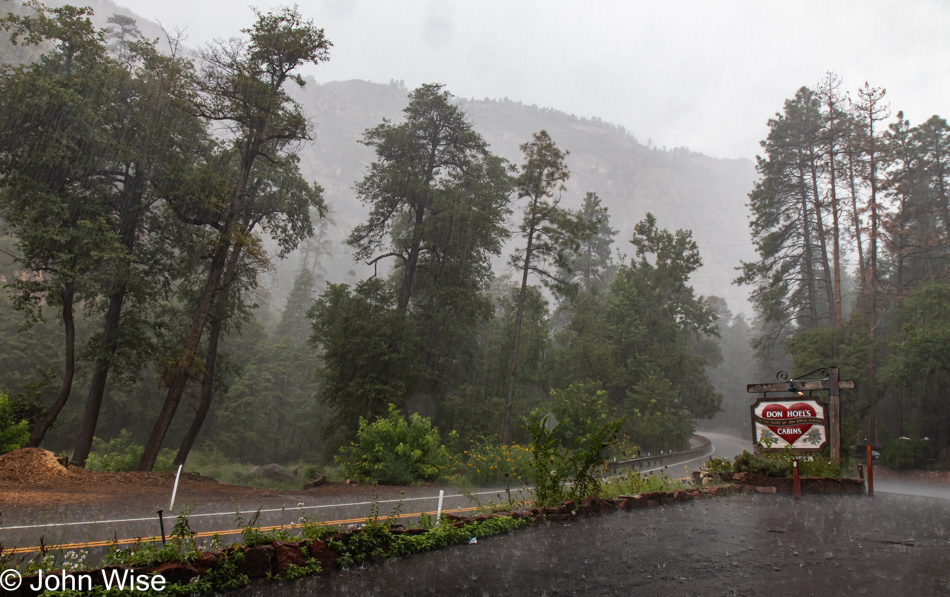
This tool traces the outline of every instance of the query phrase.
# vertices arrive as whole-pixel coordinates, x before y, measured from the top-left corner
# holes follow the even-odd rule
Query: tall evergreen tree
[[[467,120],[463,111],[452,102],[452,96],[439,85],[422,85],[410,94],[410,102],[404,111],[407,119],[398,125],[387,121],[365,132],[363,143],[376,149],[377,159],[357,186],[358,196],[370,209],[368,220],[354,229],[346,242],[356,249],[356,256],[373,264],[385,258],[395,258],[398,280],[397,309],[405,314],[418,282],[419,272],[425,270],[434,276],[447,273],[447,269],[464,270],[463,276],[482,284],[490,277],[490,257],[500,252],[501,243],[508,236],[503,221],[508,211],[508,180],[503,162],[489,152],[486,143]]]
[[[568,252],[578,250],[580,239],[589,238],[594,224],[585,221],[577,214],[560,206],[561,194],[569,174],[564,160],[567,154],[558,148],[545,130],[534,134],[531,141],[521,145],[524,161],[515,182],[518,199],[524,199],[523,218],[518,230],[525,244],[512,255],[511,265],[521,271],[521,280],[508,378],[505,411],[502,427],[501,444],[508,444],[515,384],[518,369],[521,329],[529,278],[531,274],[538,276],[542,282],[563,291],[568,282],[557,275],[558,270],[568,267]]]
[[[769,121],[769,135],[762,143],[765,155],[758,158],[756,167],[761,177],[749,197],[751,235],[759,255],[759,261],[742,263],[742,274],[735,282],[753,286],[751,298],[759,317],[769,325],[769,333],[756,342],[760,349],[769,353],[791,328],[809,329],[833,321],[833,297],[822,223],[820,181],[822,175],[818,160],[820,121],[819,100],[810,89],[803,87],[785,104],[783,112]]]

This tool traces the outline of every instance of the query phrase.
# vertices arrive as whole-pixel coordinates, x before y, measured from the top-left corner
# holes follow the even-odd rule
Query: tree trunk
[[[160,451],[162,443],[169,428],[186,386],[192,364],[199,346],[203,330],[211,309],[213,300],[224,271],[230,245],[229,234],[221,233],[221,245],[213,257],[207,280],[199,300],[176,367],[169,384],[167,396],[146,445],[138,467],[139,471],[151,471]],[[234,246],[231,253],[240,253],[240,246]]]
[[[102,338],[91,381],[82,421],[74,450],[72,461],[83,467],[90,452],[96,428],[103,395],[112,359],[117,347],[117,338],[122,307],[127,288],[123,282],[109,297],[109,305],[105,318]]]
[[[64,285],[62,292],[62,312],[65,334],[65,361],[63,379],[55,400],[48,411],[36,422],[28,442],[27,447],[37,448],[70,397],[71,387],[75,372],[75,325],[73,313],[74,291],[74,285],[71,281]]]
[[[799,181],[800,187],[803,240],[803,255],[805,262],[805,273],[809,307],[809,327],[816,327],[820,324],[817,308],[817,293],[815,285],[814,263],[811,230],[810,213],[808,207],[808,192],[803,170],[799,170]]]
[[[419,206],[416,210],[413,245],[410,249],[408,257],[406,261],[403,281],[399,291],[397,305],[397,309],[402,315],[406,312],[411,295],[414,278],[417,267],[419,255],[421,250],[422,234],[421,232],[424,219],[425,207]]]
[[[832,320],[832,326],[836,328],[834,320],[835,313],[833,295],[833,289],[831,277],[831,270],[828,257],[826,238],[822,217],[820,193],[818,182],[817,164],[815,163],[816,157],[812,155],[810,165],[811,169],[812,197],[814,204],[816,231],[819,239],[820,255],[823,267],[823,275],[826,287],[826,297],[828,305],[829,316]]]
[[[858,269],[860,277],[860,288],[861,292],[865,291],[867,287],[866,279],[867,275],[865,258],[863,248],[862,229],[858,204],[857,199],[857,174],[855,170],[853,153],[849,153],[848,158],[848,179],[850,190],[852,215],[855,228],[855,239],[858,258]]]
[[[173,468],[183,464],[187,459],[208,414],[212,403],[215,367],[218,343],[223,323],[223,316],[219,313],[212,317],[209,331],[208,350],[205,372],[202,380],[201,393],[198,406],[193,420],[183,439],[178,452],[173,462]]]
[[[173,468],[185,463],[209,412],[213,399],[213,384],[219,341],[227,310],[227,304],[232,284],[236,278],[240,260],[239,255],[232,255],[222,279],[222,284],[217,293],[210,316],[211,324],[209,330],[209,335],[204,374],[202,380],[201,392],[197,409],[191,424],[183,439],[173,463]]]
[[[843,318],[842,311],[841,283],[840,260],[840,233],[839,218],[840,210],[837,204],[837,200],[834,196],[834,192],[832,190],[833,238],[833,273],[834,295],[834,328],[837,329],[841,328]]]
[[[509,440],[514,387],[518,365],[521,330],[528,278],[533,245],[534,225],[529,230],[525,253],[522,280],[519,296],[515,325],[513,346],[507,388],[507,393],[501,441],[501,445],[507,445]]]
[[[840,264],[841,260],[840,249],[840,215],[841,211],[836,192],[836,178],[834,162],[836,157],[833,147],[829,152],[830,172],[830,192],[833,228],[833,273],[834,295],[834,329],[841,328],[843,318],[842,313],[841,280]]]

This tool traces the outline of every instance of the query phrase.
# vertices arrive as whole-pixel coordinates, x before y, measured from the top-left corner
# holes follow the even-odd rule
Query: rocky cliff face
[[[646,146],[622,128],[602,121],[582,119],[562,112],[507,100],[459,100],[477,129],[490,144],[493,151],[517,164],[521,158],[519,147],[534,132],[545,128],[560,147],[569,151],[570,178],[564,204],[577,208],[587,191],[597,192],[609,209],[613,227],[619,230],[617,246],[621,253],[631,253],[628,243],[633,227],[648,211],[656,215],[662,228],[692,230],[706,264],[693,281],[699,293],[726,296],[734,311],[746,310],[742,292],[730,286],[740,259],[749,260],[754,256],[748,234],[746,199],[756,175],[751,161],[716,159],[684,149],[663,150]],[[327,275],[333,281],[362,276],[363,270],[351,260],[340,242],[367,212],[357,199],[353,188],[374,156],[371,149],[358,143],[364,130],[380,123],[384,117],[398,122],[409,91],[395,83],[386,85],[356,80],[318,84],[312,81],[303,89],[292,92],[315,123],[315,140],[301,149],[301,165],[305,174],[326,188],[326,196],[334,212],[334,225],[329,234],[334,240],[334,256]]]

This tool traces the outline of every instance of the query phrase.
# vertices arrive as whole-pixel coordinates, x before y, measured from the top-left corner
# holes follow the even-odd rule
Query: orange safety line
[[[136,544],[142,542],[158,542],[160,538],[154,536],[147,538],[141,538],[97,541],[81,543],[72,543],[46,546],[42,549],[40,546],[19,548],[3,551],[10,554],[30,553],[46,551],[77,549],[93,547],[104,547],[112,545],[123,545]],[[232,535],[241,534],[245,529],[232,529],[221,531],[206,531],[195,533],[196,538],[211,537],[215,535]],[[317,523],[324,526],[330,526],[359,523],[368,521],[371,517],[344,519]],[[262,533],[280,529],[302,526],[296,523],[264,527],[253,527]],[[397,519],[418,517],[424,514],[435,515],[436,511],[401,514],[391,518]],[[451,512],[467,512],[477,510],[479,507],[454,508]]]

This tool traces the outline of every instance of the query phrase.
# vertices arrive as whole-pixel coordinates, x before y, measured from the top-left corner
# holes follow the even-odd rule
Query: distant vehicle
[[[859,461],[865,457],[867,450],[867,444],[857,444],[855,447],[855,451],[854,456]],[[876,460],[880,457],[880,453],[872,445],[871,450],[872,460]]]

